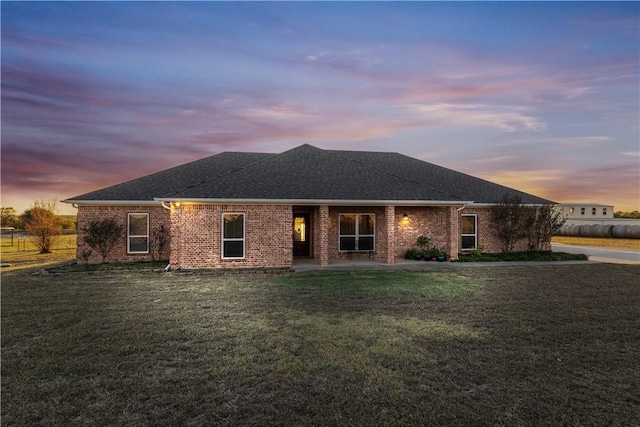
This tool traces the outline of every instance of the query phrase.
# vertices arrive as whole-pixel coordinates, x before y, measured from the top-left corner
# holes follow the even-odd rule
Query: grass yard
[[[2,425],[372,425],[640,425],[640,285],[640,268],[627,265],[591,264],[512,267],[479,267],[445,271],[319,272],[284,274],[225,275],[145,272],[102,272],[29,275],[22,271],[2,275]]]
[[[38,249],[36,249],[29,237],[22,235],[14,237],[13,246],[11,243],[11,238],[4,236],[0,239],[0,262],[11,264],[11,266],[2,268],[1,272],[3,273],[27,268],[44,267],[54,264],[67,261],[71,262],[75,260],[76,256],[76,243],[77,235],[73,234],[69,235],[61,235],[58,241],[52,248],[52,253],[46,254],[40,254]]]

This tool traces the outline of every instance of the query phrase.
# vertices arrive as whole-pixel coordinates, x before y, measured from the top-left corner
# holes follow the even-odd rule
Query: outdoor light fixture
[[[404,213],[403,216],[403,220],[402,220],[404,224],[407,224],[409,221],[409,217],[407,213]]]

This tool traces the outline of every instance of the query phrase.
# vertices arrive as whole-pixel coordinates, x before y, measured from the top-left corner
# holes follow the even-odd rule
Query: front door
[[[310,256],[310,233],[309,214],[295,214],[293,222],[293,255],[297,257],[306,257]]]

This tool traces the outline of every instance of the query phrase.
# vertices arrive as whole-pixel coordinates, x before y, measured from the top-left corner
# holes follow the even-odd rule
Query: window
[[[461,250],[471,250],[477,248],[477,215],[473,214],[469,215],[461,215]]]
[[[339,214],[339,251],[343,252],[348,251],[369,251],[373,252],[375,249],[375,216],[372,214]]]
[[[585,212],[586,208],[582,207],[581,210],[581,215],[585,215]]]
[[[593,209],[592,207],[592,215],[596,215],[596,210],[598,209],[594,207]]]
[[[222,259],[236,259],[245,257],[245,245],[244,222],[244,214],[240,213],[225,213],[223,216],[222,251]]]
[[[569,210],[569,215],[572,216],[574,215],[574,209],[572,206]]]
[[[149,213],[128,213],[128,253],[149,253]]]
[[[607,214],[607,208],[602,208],[602,212],[605,217]]]

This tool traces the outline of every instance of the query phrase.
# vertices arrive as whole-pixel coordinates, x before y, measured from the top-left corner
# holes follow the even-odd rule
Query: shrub
[[[162,224],[154,230],[153,237],[150,241],[150,252],[153,260],[163,259],[164,254],[165,255],[170,243],[170,235],[169,230]],[[157,259],[155,258],[157,253]]]
[[[89,220],[87,225],[80,230],[83,232],[83,241],[94,250],[102,257],[102,262],[104,263],[108,255],[115,245],[124,231],[124,227],[113,218],[107,218],[99,220],[97,219]]]

